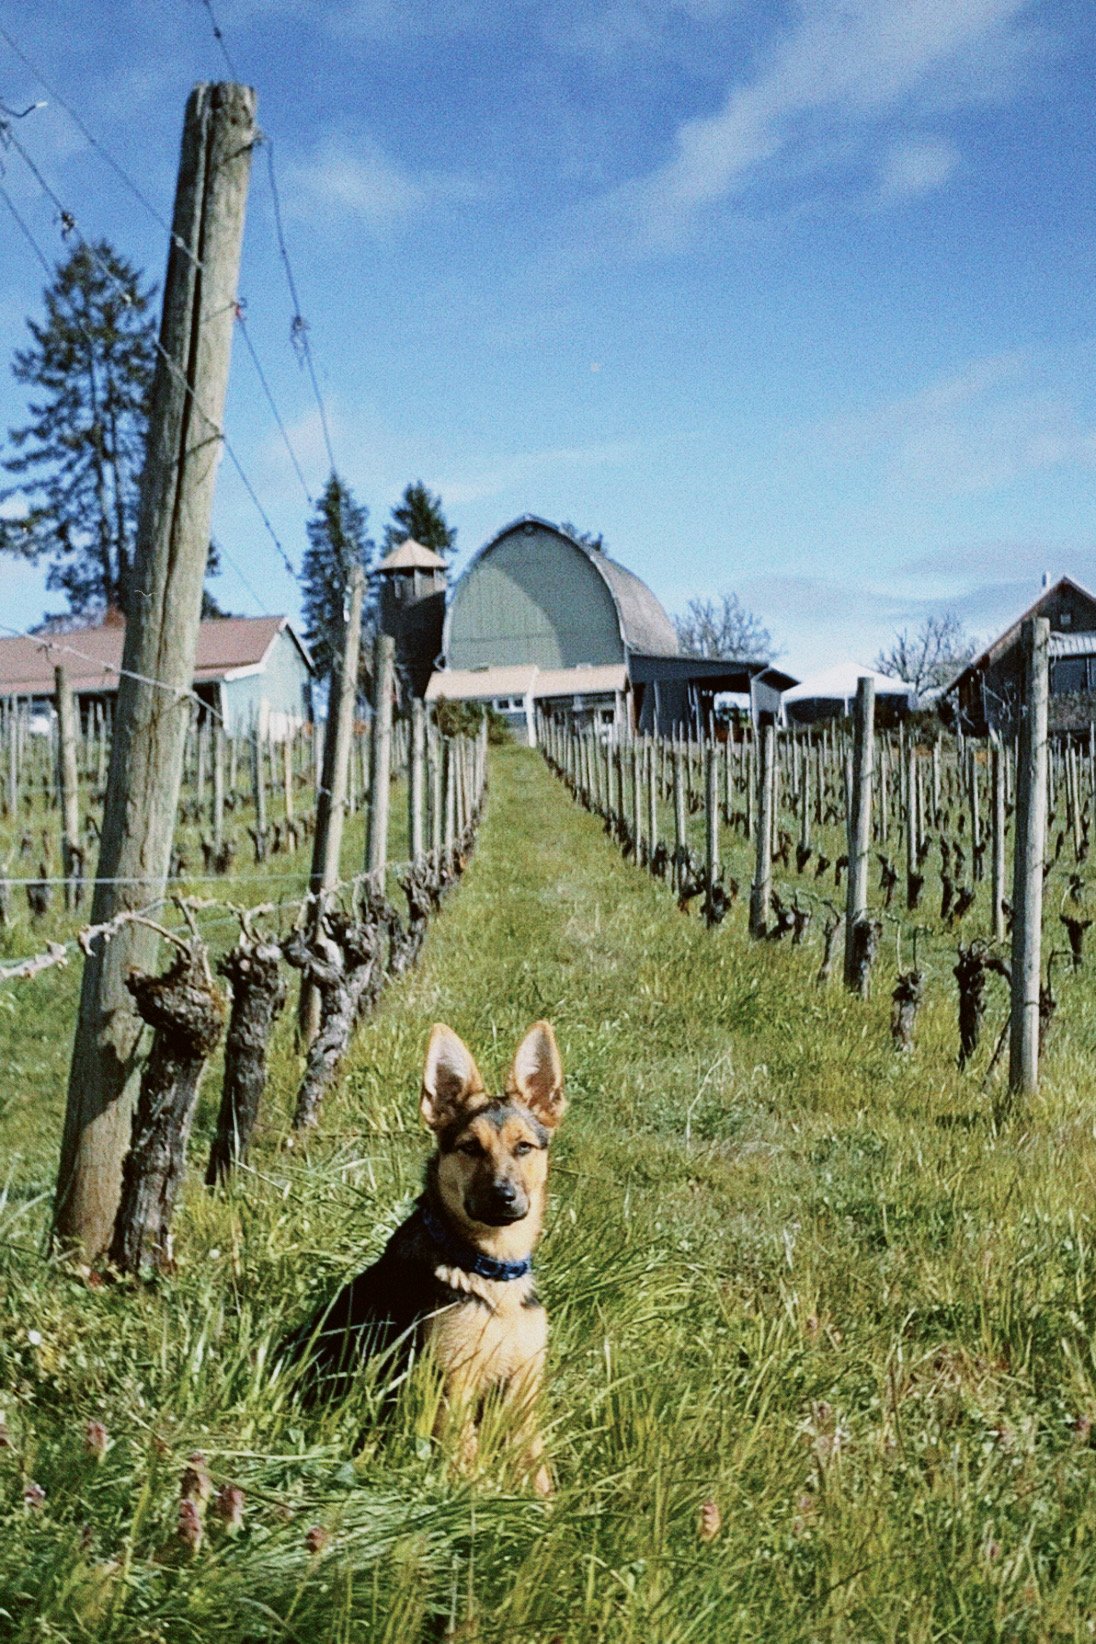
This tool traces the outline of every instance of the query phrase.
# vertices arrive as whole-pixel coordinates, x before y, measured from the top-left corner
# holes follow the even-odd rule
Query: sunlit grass
[[[270,1099],[252,1168],[216,1197],[201,1188],[202,1133],[177,1231],[179,1275],[149,1290],[88,1289],[39,1255],[56,1144],[75,973],[46,977],[20,992],[0,1032],[29,1079],[0,1118],[0,1151],[15,1164],[0,1221],[0,1397],[12,1443],[0,1452],[0,1635],[20,1639],[431,1640],[634,1641],[1087,1638],[1096,1595],[1096,1283],[1091,982],[1065,981],[1041,1095],[1013,1128],[995,1133],[981,1072],[956,1073],[953,985],[940,939],[913,1057],[894,1055],[888,1029],[891,944],[868,1004],[813,986],[818,951],[748,943],[742,904],[712,933],[620,855],[529,752],[495,754],[488,812],[473,865],[430,935],[421,968],[388,993],[305,1150],[283,1150],[297,1069],[287,1031],[278,1035]],[[557,1025],[572,1103],[556,1148],[551,1221],[537,1264],[553,1330],[545,1418],[558,1493],[547,1506],[514,1488],[499,1424],[487,1429],[480,1477],[455,1479],[429,1436],[436,1385],[417,1374],[385,1427],[368,1377],[344,1408],[306,1416],[271,1367],[274,1346],[311,1300],[374,1255],[416,1192],[427,1145],[416,1120],[417,1081],[428,1024],[448,1019],[497,1083],[524,1027],[542,1015]],[[191,1558],[175,1535],[180,1472],[192,1450],[205,1453],[215,1483],[244,1488],[245,1528],[232,1536],[208,1509],[205,1541]],[[113,1442],[101,1462],[85,1454],[85,1422],[103,1421]],[[723,1526],[713,1541],[697,1538],[703,1502],[717,1502]],[[46,1491],[43,1506],[23,1506],[30,1480]],[[216,1107],[211,1077],[201,1120]]]

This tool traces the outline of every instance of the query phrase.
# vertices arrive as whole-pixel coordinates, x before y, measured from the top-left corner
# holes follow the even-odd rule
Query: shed
[[[855,702],[859,680],[866,676],[874,679],[878,718],[901,717],[911,710],[915,702],[915,691],[908,682],[888,676],[856,663],[845,662],[836,664],[809,677],[785,691],[781,699],[788,722],[802,724],[847,715]]]

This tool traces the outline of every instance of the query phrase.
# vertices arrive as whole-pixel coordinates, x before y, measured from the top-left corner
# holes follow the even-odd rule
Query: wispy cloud
[[[383,151],[377,141],[367,134],[331,133],[309,155],[294,162],[289,169],[288,196],[295,214],[302,217],[342,217],[354,226],[382,232],[438,206],[481,198],[488,190],[488,184],[470,174],[427,169],[414,171]]]
[[[498,496],[555,470],[609,466],[634,461],[638,453],[635,442],[617,441],[596,443],[584,446],[563,446],[516,454],[477,473],[444,477],[438,483],[446,501],[458,505],[471,503]]]
[[[806,436],[833,459],[861,463],[867,459],[880,460],[890,485],[941,495],[961,496],[1005,486],[1025,475],[1062,466],[1096,467],[1096,429],[1061,388],[1043,383],[1035,363],[1020,353],[973,360],[959,371],[939,377],[916,392],[828,422]]]
[[[881,169],[879,195],[884,204],[896,203],[935,190],[948,181],[958,168],[960,161],[959,151],[951,142],[941,138],[908,139],[895,145],[886,155]]]
[[[801,172],[813,150],[822,162],[835,132],[865,140],[897,112],[939,106],[963,106],[998,94],[1024,48],[1026,0],[802,0],[795,23],[748,75],[733,82],[716,112],[687,120],[676,131],[671,154],[656,170],[625,185],[606,203],[611,215],[647,246],[671,246],[681,241],[704,208],[741,194],[781,162],[793,160]],[[940,146],[933,152],[923,145],[894,156],[896,182],[923,187],[941,181],[949,160]]]

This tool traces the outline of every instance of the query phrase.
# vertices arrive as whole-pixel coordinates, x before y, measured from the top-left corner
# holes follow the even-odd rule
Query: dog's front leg
[[[539,1429],[537,1411],[543,1374],[544,1354],[540,1352],[523,1366],[511,1379],[507,1390],[519,1419],[517,1432],[523,1476],[529,1479],[535,1492],[545,1498],[554,1492],[550,1471],[544,1460],[544,1441]]]
[[[464,1476],[469,1476],[474,1471],[478,1455],[479,1439],[476,1415],[478,1390],[473,1376],[456,1371],[446,1377],[434,1427],[434,1436],[451,1455],[455,1469]]]

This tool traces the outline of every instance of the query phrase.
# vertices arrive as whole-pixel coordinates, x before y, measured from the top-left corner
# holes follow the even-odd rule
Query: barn
[[[312,717],[313,661],[287,616],[231,617],[203,621],[199,627],[193,686],[197,698],[233,733],[256,729],[277,739],[284,736]],[[118,620],[56,634],[48,633],[0,639],[0,702],[27,704],[32,710],[53,701],[56,666],[63,665],[81,712],[86,716],[95,705],[108,706],[116,695],[125,639],[125,622]]]
[[[452,593],[443,631],[444,673],[433,676],[428,695],[461,699],[522,701],[509,711],[529,723],[528,704],[604,726],[626,722],[639,732],[699,729],[709,722],[717,693],[744,690],[762,664],[730,659],[699,659],[679,656],[675,627],[655,595],[640,578],[596,546],[538,516],[526,515],[503,528],[478,551]],[[511,677],[497,670],[536,670],[523,676],[521,693],[493,688]]]

